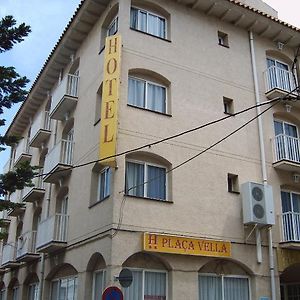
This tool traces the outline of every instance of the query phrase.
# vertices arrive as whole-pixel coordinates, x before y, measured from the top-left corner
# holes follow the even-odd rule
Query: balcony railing
[[[66,75],[61,82],[54,91],[52,95],[52,100],[50,112],[50,116],[55,119],[61,119],[62,115],[72,109],[73,109],[76,104],[77,99],[76,99],[75,103],[73,98],[78,98],[78,96],[79,76],[71,74]],[[66,99],[69,98],[71,99]],[[66,100],[68,101],[63,101]]]
[[[281,222],[282,242],[300,242],[300,213],[292,212],[287,212],[280,215]]]
[[[34,202],[32,201],[37,200],[44,196],[45,190],[45,184],[43,181],[42,175],[43,173],[43,169],[40,169],[37,175],[37,177],[34,177],[32,180],[33,186],[31,187],[25,187],[22,194],[22,199],[25,201]]]
[[[38,249],[46,247],[47,245],[51,246],[51,244],[56,243],[67,243],[68,215],[64,214],[55,214],[40,223],[38,228],[36,248]]]
[[[3,246],[2,257],[1,265],[8,265],[6,264],[10,263],[16,262],[16,248],[14,244],[7,244]]]
[[[69,167],[73,165],[73,161],[74,141],[62,140],[60,142],[55,145],[46,157],[45,162],[44,168],[45,178],[49,178],[52,174],[50,173],[54,173],[60,169],[60,167],[69,169]],[[57,172],[57,175],[59,175],[59,172]],[[51,182],[53,181],[48,181]]]
[[[17,250],[16,257],[17,259],[26,256],[24,255],[36,254],[36,238],[37,232],[35,231],[30,231],[23,234],[19,237],[18,236],[17,246]]]
[[[45,142],[46,139],[50,136],[51,122],[50,116],[48,111],[41,111],[33,122],[31,129],[31,134],[30,145],[33,147],[39,147],[41,143]]]
[[[31,158],[30,148],[29,145],[29,140],[26,138],[22,138],[18,143],[16,147],[15,158],[14,163],[15,167],[19,162],[32,159]]]
[[[283,160],[287,160],[296,163],[300,163],[300,139],[289,136],[282,134],[275,136],[273,143],[275,158],[274,156],[275,162],[277,162]]]
[[[294,90],[296,86],[294,79],[293,73],[284,69],[280,68],[276,66],[270,66],[265,72],[266,88],[266,92],[268,92],[274,89],[279,89],[284,91],[289,92]]]

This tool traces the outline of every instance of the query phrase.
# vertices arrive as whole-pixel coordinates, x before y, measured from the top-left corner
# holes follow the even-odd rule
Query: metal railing
[[[300,163],[300,140],[299,138],[295,138],[284,134],[280,134],[276,136],[275,137],[273,141],[274,156],[275,162],[282,160],[288,160],[293,162]]]
[[[22,196],[23,198],[26,197],[27,194],[32,191],[32,189],[36,188],[37,189],[45,189],[45,183],[43,181],[43,176],[42,178],[43,170],[44,169],[39,169],[39,171],[36,178],[35,176],[32,180],[33,186],[29,187],[25,187],[23,191]]]
[[[18,143],[16,147],[15,159],[14,162],[15,162],[19,159],[22,154],[30,154],[29,139],[27,138],[22,138]]]
[[[56,107],[64,96],[78,97],[79,76],[71,74],[68,74],[68,75],[64,77],[62,81],[59,84],[54,91],[52,95],[52,102],[51,104],[50,115],[52,112]]]
[[[293,73],[284,69],[280,68],[276,66],[270,66],[264,73],[266,84],[266,92],[268,92],[273,89],[276,88],[289,92],[295,89],[296,85],[294,78]]]
[[[52,242],[67,242],[68,220],[68,215],[64,214],[60,214],[58,213],[41,222],[39,225],[37,233],[37,244],[36,242],[37,248],[43,247],[42,246]]]
[[[285,212],[287,213],[283,213],[280,215],[280,219],[282,238],[282,242],[300,242],[300,213],[292,212]]]
[[[41,111],[36,117],[33,122],[31,129],[31,139],[34,138],[40,129],[49,130],[50,130],[51,125],[51,121],[50,116],[48,111]]]
[[[37,231],[29,231],[19,236],[17,242],[17,247],[16,258],[18,258],[30,253],[36,253],[36,239]]]
[[[2,265],[7,263],[10,262],[14,262],[16,259],[16,248],[14,244],[7,244],[3,246],[2,257],[1,263]]]
[[[54,146],[47,155],[45,160],[44,169],[44,173],[48,173],[58,164],[72,165],[73,161],[73,157],[74,143],[73,141],[63,140],[62,140]]]

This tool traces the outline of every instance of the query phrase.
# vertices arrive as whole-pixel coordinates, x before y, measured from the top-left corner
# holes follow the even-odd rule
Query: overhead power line
[[[63,170],[58,170],[51,172],[40,174],[35,175],[34,177],[42,177],[63,172],[74,169],[101,162],[111,158],[113,158],[125,155],[134,152],[147,148],[154,146],[167,141],[199,130],[204,128],[218,123],[225,120],[244,113],[258,107],[267,105],[272,103],[281,99],[276,98],[276,99],[271,100],[260,103],[234,113],[212,121],[198,126],[191,129],[189,129],[168,137],[160,139],[154,142],[150,143],[118,153],[117,154],[108,156],[101,159],[94,160],[90,161],[80,164],[72,166]]]

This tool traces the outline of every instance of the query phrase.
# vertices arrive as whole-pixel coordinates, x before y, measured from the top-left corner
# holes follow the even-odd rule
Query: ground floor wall
[[[226,258],[222,257],[195,256],[191,255],[147,252],[143,249],[143,232],[121,231],[111,233],[111,232],[77,243],[55,253],[45,254],[44,267],[41,259],[24,264],[17,268],[9,271],[2,275],[2,290],[6,295],[4,299],[29,299],[37,300],[42,286],[42,300],[63,299],[101,299],[102,291],[108,286],[115,285],[121,288],[117,278],[124,267],[133,271],[133,282],[130,288],[123,289],[125,300],[181,300],[210,299],[207,295],[209,290],[219,290],[224,300],[244,299],[254,300],[263,298],[271,299],[268,247],[262,246],[262,263],[257,263],[256,248],[254,244],[231,243],[231,256]],[[278,299],[280,299],[280,286],[279,275],[276,273],[276,290]],[[230,285],[239,289],[240,297],[234,292],[230,297]],[[62,289],[68,298],[62,298],[59,294]],[[18,298],[13,298],[14,292],[18,287]],[[43,285],[36,285],[42,281]]]

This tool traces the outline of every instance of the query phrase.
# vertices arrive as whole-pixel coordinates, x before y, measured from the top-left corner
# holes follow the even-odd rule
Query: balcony
[[[273,150],[274,160],[273,165],[275,168],[293,172],[299,172],[300,168],[300,138],[295,138],[284,134],[280,134],[274,137],[273,144]]]
[[[30,148],[29,146],[28,139],[26,138],[22,138],[18,143],[16,147],[15,158],[14,163],[14,167],[18,166],[21,162],[30,161],[32,156],[30,152]]]
[[[52,100],[50,112],[50,118],[58,120],[65,120],[66,116],[76,107],[78,99],[79,76],[70,74],[68,74],[61,82],[57,87],[52,95]]]
[[[265,80],[266,84],[266,94],[267,98],[271,100],[275,98],[283,96],[292,91],[296,88],[296,85],[294,79],[293,73],[284,69],[280,68],[276,66],[270,66],[264,73]],[[296,97],[297,95],[293,93],[292,92],[291,96]]]
[[[1,267],[2,268],[14,268],[18,266],[19,266],[20,263],[16,261],[16,248],[14,244],[7,244],[3,246],[2,254]]]
[[[30,140],[29,145],[32,147],[38,148],[45,144],[49,138],[51,134],[51,124],[50,119],[49,112],[45,111],[43,111],[39,113],[39,114],[33,122],[31,129],[31,134],[32,138]]]
[[[68,215],[62,214],[55,214],[40,223],[38,228],[37,237],[37,241],[36,248],[38,252],[44,252],[46,253],[55,251],[66,247],[67,243]]]
[[[27,262],[39,258],[39,255],[36,251],[36,240],[37,232],[35,231],[30,231],[23,234],[19,237],[18,236],[17,247],[16,256],[16,260],[20,262]]]
[[[25,187],[22,194],[22,201],[25,202],[32,202],[32,203],[40,200],[43,199],[43,198],[45,194],[45,185],[43,181],[42,175],[43,173],[43,169],[40,169],[39,173],[37,175],[39,176],[32,179],[33,186],[31,187]]]
[[[285,248],[296,249],[300,250],[300,213],[292,212],[285,212],[280,215],[281,239],[281,246]]]
[[[17,203],[21,203],[23,190],[17,190],[9,196],[9,200],[12,202]],[[23,207],[18,207],[8,210],[8,216],[15,217],[22,215],[25,211],[25,206],[21,206]]]
[[[71,172],[73,163],[73,159],[74,141],[62,140],[58,143],[57,143],[47,155],[45,160],[44,169],[45,176],[44,177],[44,181],[49,183],[53,183],[57,182],[60,178],[69,175]]]

